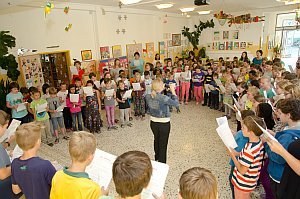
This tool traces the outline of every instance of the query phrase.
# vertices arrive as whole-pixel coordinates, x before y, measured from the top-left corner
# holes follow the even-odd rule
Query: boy
[[[274,90],[271,86],[271,81],[270,79],[266,77],[262,77],[260,80],[260,93],[265,96],[266,100],[267,99],[273,100],[273,98],[276,94]]]
[[[219,88],[216,83],[216,81],[218,78],[218,74],[216,73],[214,74],[213,75],[213,79],[210,83],[214,88],[214,90],[211,90],[210,95],[210,101],[211,101],[210,105],[210,109],[213,109],[218,110],[219,108]]]
[[[257,181],[258,181],[263,162],[264,146],[260,138],[263,133],[257,124],[259,124],[262,128],[266,128],[265,122],[261,118],[254,116],[249,116],[243,119],[242,126],[242,130],[243,136],[249,138],[249,142],[247,142],[245,146],[240,153],[235,151],[234,149],[230,149],[229,153],[233,161],[235,166],[233,174],[231,181],[234,187],[235,198],[239,199],[241,198],[246,199],[250,199],[250,193],[254,190],[257,185]],[[237,160],[236,156],[240,156]]]
[[[125,198],[129,197],[136,198],[141,198],[141,193],[143,189],[147,187],[150,181],[152,173],[152,167],[151,162],[149,157],[146,153],[138,151],[130,151],[121,155],[117,158],[113,164],[113,168],[112,170],[113,176],[113,180],[116,188],[116,192],[120,195],[121,198]]]
[[[18,145],[23,151],[23,155],[20,157],[13,160],[12,165],[12,188],[14,193],[17,194],[22,192],[26,198],[31,199],[45,199],[49,198],[50,191],[51,187],[51,182],[54,175],[56,171],[53,165],[47,160],[42,159],[37,156],[37,153],[40,147],[41,143],[41,126],[34,122],[26,124],[19,127],[15,133],[16,137],[16,141]]]
[[[210,83],[213,79],[213,72],[211,67],[210,66],[207,70],[208,74],[206,75],[205,76],[204,80],[204,84],[210,84]],[[210,97],[210,93],[205,92],[204,97],[204,104],[203,102],[202,106],[206,106],[206,105],[210,107],[211,103]]]
[[[170,86],[174,86],[175,89],[177,87],[177,83],[175,79],[174,78],[174,74],[175,73],[171,72],[170,73],[168,76],[168,80],[167,80],[165,85],[166,89],[166,95],[170,97],[173,94],[170,91]],[[176,108],[178,114],[179,112],[180,114],[180,109],[178,105]],[[172,112],[173,108],[172,106],[169,106],[170,112]],[[152,92],[148,93],[151,94],[151,93]]]
[[[205,74],[202,71],[200,67],[201,66],[198,66],[194,69],[196,70],[192,75],[192,81],[194,85],[194,94],[196,98],[196,105],[200,104],[199,103],[199,102],[203,103],[203,92],[202,94],[203,87],[203,83]]]
[[[198,167],[194,167],[194,168],[189,169],[183,173],[181,177],[179,182],[180,186],[179,195],[179,199],[216,199],[218,198],[217,189],[217,181],[215,177],[209,170],[202,168]]]
[[[145,77],[144,83],[145,81],[146,90],[145,95],[147,94],[151,94],[152,88],[152,80],[150,76],[150,72],[149,71],[145,71],[144,74],[144,79]]]
[[[70,137],[66,136],[66,130],[64,125],[64,121],[63,114],[61,111],[57,111],[57,108],[61,106],[62,104],[57,96],[57,91],[54,87],[50,87],[49,90],[50,97],[47,99],[49,110],[50,115],[53,128],[54,134],[56,138],[54,143],[56,144],[59,143],[58,128],[59,126],[61,131],[63,135],[63,139],[68,140],[69,138]]]
[[[67,130],[67,131],[71,131],[72,127],[72,123],[70,110],[66,105],[66,99],[68,95],[68,92],[66,83],[61,83],[60,86],[60,90],[57,94],[57,95],[59,98],[61,103],[64,107],[63,112],[64,123]]]
[[[47,101],[45,99],[41,99],[41,96],[40,91],[36,90],[33,90],[33,100],[30,105],[30,109],[31,108],[34,115],[34,120],[36,121],[45,127],[44,129],[43,127],[42,137],[42,141],[46,143],[47,145],[52,146],[53,146],[52,139],[52,135],[50,129],[50,127],[49,116],[47,112],[48,110],[48,105],[46,109],[47,110],[40,110],[38,113],[38,107],[40,107],[42,105],[47,104]]]
[[[272,72],[273,68],[273,62],[271,61],[267,61],[265,65],[265,70],[263,76],[264,77],[265,77],[271,80],[273,79],[273,70]]]
[[[85,124],[86,114],[86,101],[84,99],[83,94],[83,90],[81,86],[82,86],[82,82],[81,82],[80,78],[76,78],[75,81],[75,87],[76,85],[75,91],[76,89],[76,94],[79,94],[82,101],[81,106],[81,110],[83,122],[83,124]]]
[[[121,129],[122,128],[126,127],[124,126],[126,125],[130,127],[132,127],[132,125],[133,124],[129,123],[129,115],[130,108],[129,99],[124,99],[123,96],[128,89],[125,88],[125,85],[123,81],[121,80],[120,79],[118,83],[119,87],[119,88],[116,93],[116,100],[117,100],[120,112]],[[125,117],[125,122],[124,120]]]
[[[62,170],[57,172],[54,176],[52,182],[52,186],[50,196],[51,199],[64,199],[68,198],[77,199],[97,199],[101,196],[101,191],[99,185],[91,180],[88,175],[85,171],[86,168],[93,160],[96,148],[96,139],[94,135],[87,132],[82,131],[80,132],[74,132],[69,142],[69,151],[71,158],[72,162],[70,167],[66,167]]]

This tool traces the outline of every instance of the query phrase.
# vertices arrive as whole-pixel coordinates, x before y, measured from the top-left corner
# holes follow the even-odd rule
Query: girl
[[[69,107],[71,113],[72,121],[72,127],[73,131],[77,131],[77,128],[80,132],[81,131],[83,130],[82,119],[82,115],[81,110],[82,100],[80,96],[79,95],[78,99],[79,97],[78,102],[71,102],[70,98],[70,94],[76,94],[76,86],[75,84],[71,84],[69,87],[68,97],[67,97],[66,101],[67,107]]]
[[[200,101],[203,105],[203,83],[205,74],[202,71],[200,67],[201,66],[197,66],[195,69],[197,70],[193,73],[193,77],[192,80],[194,84],[194,94],[196,98],[196,105],[198,105]]]
[[[294,99],[299,99],[300,97],[300,86],[295,84],[291,84],[293,85],[286,86],[284,90],[286,100],[287,99],[291,98]]]
[[[102,98],[104,99],[104,103],[106,114],[108,126],[108,130],[115,129],[116,131],[117,127],[116,125],[115,127],[115,105],[116,93],[113,86],[111,84],[111,79],[107,79],[107,77],[104,81],[105,87],[102,87]],[[107,91],[111,91],[112,89],[113,91],[112,95],[107,95]]]
[[[247,101],[246,101],[244,109],[247,110],[253,110],[253,104],[252,102],[254,98],[254,96],[259,95],[260,93],[258,88],[254,86],[252,86],[248,88],[247,95]],[[255,109],[254,110],[255,112]]]
[[[274,101],[274,104],[272,105],[276,106],[276,104],[277,104],[279,100],[285,99],[284,91],[287,86],[291,85],[291,83],[287,80],[283,80],[279,82],[278,82],[275,89],[277,95],[273,97]]]
[[[177,96],[179,96],[180,90],[179,76],[175,74],[178,73],[178,68],[176,67],[173,68],[174,79],[176,82],[176,86],[175,91]]]
[[[133,94],[134,110],[136,119],[141,118],[143,121],[145,117],[145,101],[144,97],[145,87],[145,83],[141,80],[141,76],[139,72],[136,72],[135,75],[135,79],[133,83],[137,83],[140,84],[140,90],[135,90],[134,89]]]
[[[240,61],[243,62],[249,62],[249,59],[246,51],[244,51],[241,56]]]
[[[228,120],[229,119],[231,118],[232,110],[228,105],[225,104],[233,105],[231,104],[233,104],[233,100],[232,96],[234,92],[234,90],[232,88],[231,83],[233,83],[233,80],[231,76],[227,74],[226,79],[225,87],[225,91],[223,101],[225,109],[225,115],[223,116],[226,116]]]
[[[88,87],[92,87],[94,95],[92,96],[88,96],[85,94],[84,93],[84,98],[86,102],[86,128],[92,133],[100,133],[100,129],[102,124],[100,115],[101,109],[101,104],[100,93],[95,86],[92,81],[93,80],[88,80],[86,86]]]
[[[238,91],[237,89],[239,95],[238,97],[238,101],[239,105],[241,108],[242,109],[238,111],[240,111],[244,110],[246,101],[247,101],[247,90],[248,88],[246,84],[244,83],[239,83],[237,86]],[[237,111],[236,113],[237,125],[237,131],[241,130],[241,119],[242,119],[240,115],[239,115]]]
[[[182,72],[181,73],[181,90],[182,88],[181,97],[181,103],[180,101],[181,105],[184,101],[184,96],[185,98],[185,102],[186,106],[188,104],[189,94],[190,85],[191,75],[191,71],[189,69],[189,65],[185,65],[184,71]]]

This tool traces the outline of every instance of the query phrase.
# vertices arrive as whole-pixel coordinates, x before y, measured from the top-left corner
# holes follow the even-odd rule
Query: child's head
[[[189,65],[185,65],[184,70],[187,71],[189,70]]]
[[[247,84],[245,82],[241,82],[237,84],[237,89],[238,93],[242,94],[243,92],[247,91],[248,87],[247,89]]]
[[[137,80],[138,82],[141,81],[141,75],[139,71],[136,71],[134,75],[135,75],[136,82]]]
[[[67,89],[67,84],[63,82],[61,84],[60,82],[60,87],[61,91],[66,91]]]
[[[267,77],[262,77],[260,80],[260,86],[263,90],[267,90],[270,89],[271,85],[271,82],[269,78]]]
[[[255,116],[255,112],[251,110],[242,110],[241,113],[241,117],[243,121],[246,117],[251,116]]]
[[[27,123],[22,125],[18,127],[17,131],[15,132],[16,138],[16,142],[20,148],[24,151],[27,151],[35,148],[36,150],[40,147],[41,141],[41,130],[42,128],[38,123],[34,122],[30,122],[32,123]]]
[[[263,51],[261,50],[257,50],[256,52],[256,56],[259,57],[261,57],[263,55]]]
[[[287,80],[283,80],[279,82],[276,84],[276,93],[279,95],[284,94],[285,87],[289,86],[290,85],[292,84]]]
[[[124,90],[125,86],[124,81],[123,80],[119,80],[118,83],[118,87],[122,90]]]
[[[259,94],[259,89],[257,87],[253,86],[252,86],[248,88],[247,94],[247,98],[248,100],[252,100],[254,97],[255,96]]]
[[[50,85],[46,83],[44,85],[43,83],[42,90],[43,94],[48,94],[49,93],[49,89]]]
[[[33,91],[35,90],[39,90],[37,88],[32,86],[32,87],[29,88],[29,91],[30,95],[33,95]]]
[[[20,90],[21,94],[22,92],[23,97],[28,97],[30,94],[29,89],[26,87],[21,87]]]
[[[213,80],[217,80],[218,79],[218,75],[219,74],[215,73],[213,75]]]
[[[150,80],[150,72],[149,71],[145,71],[144,74],[144,78],[148,80],[149,78]]]
[[[278,102],[276,108],[277,106],[277,112],[281,122],[285,124],[291,121],[297,122],[300,121],[300,100],[298,99],[286,99]]]
[[[261,136],[263,132],[262,131],[258,126],[257,124],[259,124],[262,128],[266,129],[266,127],[265,123],[262,118],[260,118],[256,116],[247,116],[242,122],[242,131],[244,136],[246,137],[257,136],[257,137]]]
[[[202,67],[198,66],[195,68],[196,72],[196,73],[200,73],[201,72],[201,68]]]
[[[74,84],[70,84],[69,87],[68,91],[70,91],[67,93],[71,94],[75,94],[76,92],[76,85]]]
[[[107,78],[105,78],[104,81],[105,87],[111,87],[111,79]]]
[[[79,61],[75,61],[74,64],[74,65],[78,70],[81,66],[81,62]]]
[[[88,80],[86,84],[87,87],[91,87],[96,90],[97,90],[97,89],[93,81],[92,80]]]
[[[39,90],[37,89],[35,90],[33,90],[32,95],[34,100],[39,100],[41,96],[41,94]]]
[[[147,187],[150,181],[152,173],[152,167],[151,162],[149,157],[146,153],[138,151],[130,151],[121,155],[117,158],[113,164],[113,167],[112,171],[113,175],[113,179],[116,189],[117,193],[123,198],[136,196],[141,194],[142,190]]]
[[[174,78],[174,73],[172,72],[170,72],[168,76],[169,81],[170,80],[173,80]]]
[[[2,137],[6,130],[8,126],[10,118],[10,115],[5,112],[6,111],[0,110],[0,137]]]
[[[75,81],[76,88],[77,87],[81,87],[82,83],[80,78],[78,77],[74,79]]]
[[[194,167],[184,172],[181,177],[179,181],[180,187],[179,194],[179,198],[184,199],[214,199],[218,198],[217,189],[217,181],[215,177],[209,170],[202,168],[198,167]]]
[[[51,98],[57,97],[57,92],[56,88],[52,87],[49,88],[49,93]]]
[[[11,82],[9,85],[10,92],[14,94],[18,93],[19,91],[19,86],[17,82]]]
[[[90,133],[83,131],[79,131],[81,132],[74,132],[70,139],[69,144],[69,152],[73,163],[85,163],[85,165],[89,165],[92,161],[94,157],[94,154],[96,150],[96,139],[94,135]]]
[[[207,70],[208,74],[211,75],[213,71],[211,67],[210,66]]]
[[[268,61],[265,63],[265,67],[266,71],[272,71],[273,66],[273,62],[272,61]]]
[[[92,72],[92,73],[89,74],[89,79],[93,80],[91,81],[96,81],[96,74]]]
[[[286,99],[290,98],[295,99],[299,99],[300,97],[300,86],[296,84],[292,84],[287,86],[284,88],[285,97]]]
[[[173,67],[173,73],[177,73],[178,69],[177,67]]]

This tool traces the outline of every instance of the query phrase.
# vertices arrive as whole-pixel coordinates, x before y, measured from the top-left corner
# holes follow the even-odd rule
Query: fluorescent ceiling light
[[[154,5],[159,9],[165,9],[173,7],[173,4],[169,3],[170,4],[164,4]]]
[[[201,16],[202,15],[210,14],[212,12],[209,10],[205,11],[200,11],[198,12]]]
[[[182,13],[183,11],[185,13],[186,12],[190,12],[194,11],[195,8],[182,8],[180,9]]]
[[[276,1],[285,3],[285,5],[289,5],[296,4],[300,3],[300,0],[276,0]]]
[[[133,4],[140,2],[142,0],[120,0],[122,4],[126,5]]]
[[[187,19],[188,18],[192,17],[190,15],[186,15]]]

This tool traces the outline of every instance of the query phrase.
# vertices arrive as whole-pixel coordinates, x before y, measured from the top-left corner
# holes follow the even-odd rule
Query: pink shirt
[[[72,113],[76,113],[81,112],[81,106],[82,102],[81,98],[79,98],[78,105],[74,105],[71,101],[70,103],[70,99],[69,96],[66,100],[66,104],[68,108],[69,107],[70,108],[70,112]]]

